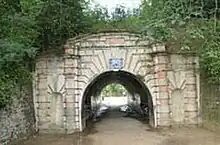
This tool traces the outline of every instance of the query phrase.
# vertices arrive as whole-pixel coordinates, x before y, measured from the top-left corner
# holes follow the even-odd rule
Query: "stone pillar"
[[[195,58],[195,68],[196,82],[196,88],[197,94],[196,92],[197,96],[196,98],[197,98],[196,102],[197,100],[198,114],[198,124],[202,123],[201,109],[202,109],[200,105],[200,98],[201,100],[200,95],[200,74],[199,69],[200,67],[199,62],[199,58],[197,55]]]
[[[186,89],[184,97],[185,103],[185,124],[188,125],[198,124],[201,120],[200,119],[200,113],[199,115],[200,109],[200,84],[199,77],[200,77],[198,69],[199,69],[198,58],[197,58],[194,56],[188,56],[186,57],[185,58],[185,62],[186,70],[185,68],[186,80]]]
[[[48,102],[47,85],[47,60],[44,58],[39,58],[37,62],[36,63],[36,82],[34,82],[35,86],[34,88],[37,89],[33,92],[35,92],[34,104],[35,106],[36,120],[37,124],[36,125],[40,132],[41,132],[42,129],[46,129],[48,128],[50,123],[50,119],[46,116],[50,115],[48,114],[49,110],[48,108],[49,104]]]
[[[168,92],[168,85],[167,74],[168,56],[166,53],[156,53],[154,57],[154,62],[155,66],[154,68],[155,78],[156,98],[156,118],[157,122],[156,122],[158,126],[170,126],[170,115],[169,100],[170,100]]]
[[[76,105],[76,98],[77,94],[75,93],[76,87],[77,89],[76,83],[77,77],[76,79],[77,73],[77,65],[78,67],[77,59],[78,59],[71,47],[65,46],[66,53],[64,57],[65,61],[64,67],[65,85],[66,92],[65,103],[65,125],[66,133],[69,134],[73,133],[76,131],[77,127],[75,120],[78,116],[77,112],[75,111]]]

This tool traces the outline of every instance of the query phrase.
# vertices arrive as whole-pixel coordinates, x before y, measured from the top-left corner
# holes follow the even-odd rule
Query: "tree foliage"
[[[112,83],[114,84],[110,84],[105,87],[102,91],[102,94],[101,95],[105,97],[120,96],[118,97],[124,96],[122,95],[128,91],[123,87],[125,86],[121,86],[123,85]]]
[[[76,36],[77,34],[82,33],[89,27],[90,23],[87,22],[86,15],[83,11],[86,7],[85,1],[81,0],[38,0],[2,0],[0,3],[0,49],[0,92],[0,107],[4,107],[6,105],[11,102],[14,91],[17,86],[26,84],[31,79],[30,64],[31,60],[35,57],[38,52],[46,51],[52,49],[58,49],[65,42],[67,38]]]
[[[26,82],[31,78],[29,66],[32,59],[40,52],[55,49],[60,49],[67,39],[83,33],[87,33],[104,29],[126,29],[136,31],[148,36],[152,42],[164,42],[170,51],[193,51],[198,53],[201,57],[201,71],[205,72],[211,81],[219,83],[220,79],[220,52],[219,48],[220,24],[219,20],[220,16],[219,6],[220,0],[144,0],[138,9],[127,9],[122,6],[116,6],[112,12],[108,12],[107,9],[97,5],[95,9],[90,9],[88,1],[82,0],[2,0],[0,3],[0,79],[0,107],[4,106],[9,103],[15,87]]]
[[[201,64],[201,71],[206,74],[207,78],[208,76],[212,82],[219,83],[220,79],[220,68],[219,66],[220,62],[219,51],[220,25],[219,19],[220,15],[219,11],[220,1],[218,0],[203,0],[199,1],[193,0],[150,0],[146,1],[143,1],[140,18],[141,27],[141,33],[150,37],[154,41],[164,42],[168,50],[173,51],[187,51],[196,52],[200,56]]]

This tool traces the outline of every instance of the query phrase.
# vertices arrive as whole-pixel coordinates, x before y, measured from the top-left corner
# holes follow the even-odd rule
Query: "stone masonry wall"
[[[156,81],[157,99],[157,113],[156,117],[158,126],[164,126],[189,125],[198,124],[200,120],[199,109],[199,87],[200,85],[198,81],[199,79],[198,66],[198,62],[197,57],[191,55],[185,54],[168,54],[164,53],[164,54],[159,55],[155,58],[156,60]]]
[[[15,93],[13,104],[10,106],[1,110],[0,109],[1,134],[0,143],[3,145],[7,144],[11,141],[19,140],[25,138],[26,138],[32,135],[36,132],[35,127],[34,105],[33,102],[32,92],[27,90],[31,90],[24,87],[19,89],[18,89],[16,95]]]
[[[92,81],[98,76],[103,73],[110,70],[109,65],[109,59],[114,58],[121,58],[125,61],[121,70],[143,78],[143,82],[147,87],[152,97],[153,109],[150,124],[155,127],[180,125],[199,124],[199,86],[198,61],[196,56],[185,54],[174,54],[168,53],[163,45],[149,45],[147,41],[142,40],[137,42],[138,38],[136,34],[124,33],[104,33],[96,34],[77,39],[69,39],[65,48],[65,53],[59,56],[53,55],[48,55],[39,57],[36,68],[35,102],[36,115],[37,121],[37,126],[40,132],[54,132],[71,133],[84,130],[85,125],[85,121],[82,117],[83,95],[88,85]]]

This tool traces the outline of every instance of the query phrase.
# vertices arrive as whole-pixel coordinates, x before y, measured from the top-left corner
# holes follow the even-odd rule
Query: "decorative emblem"
[[[109,58],[109,63],[110,69],[122,69],[123,67],[123,59],[119,58],[121,59],[117,58],[112,59],[114,58],[110,59]]]

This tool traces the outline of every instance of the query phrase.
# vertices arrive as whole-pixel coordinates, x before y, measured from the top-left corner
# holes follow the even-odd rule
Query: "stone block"
[[[167,79],[158,79],[157,81],[157,85],[161,86],[165,86],[169,84],[168,83]]]
[[[185,118],[194,118],[198,116],[198,112],[196,111],[186,111],[185,114]]]
[[[80,115],[78,114],[82,112],[78,110],[75,110],[75,115],[78,116]]]
[[[197,103],[196,98],[192,97],[186,97],[188,98],[184,98],[184,103],[187,104],[196,104]]]
[[[137,45],[148,45],[149,43],[149,41],[145,40],[141,40],[137,42]],[[152,50],[151,51],[152,53]]]
[[[155,86],[153,87],[149,87],[150,92],[153,93],[158,93],[159,95],[159,87]]]
[[[69,94],[65,96],[66,98],[66,102],[75,102],[75,98],[73,94]]]
[[[76,70],[77,71],[76,67],[65,67],[64,70],[64,74],[74,74],[72,75],[76,74]]]
[[[40,91],[38,95],[37,96],[37,102],[50,102],[51,98],[50,100],[50,95],[46,92],[48,91]]]
[[[170,120],[170,114],[168,113],[157,113],[157,118],[161,120]]]
[[[159,98],[161,99],[157,99],[157,102],[158,106],[168,106],[169,104],[169,99],[163,99]]]
[[[146,81],[144,82],[149,82],[150,80],[154,80],[154,75],[153,75],[147,74],[149,75],[146,75],[144,79]]]
[[[48,71],[48,69],[46,68],[40,68],[36,70],[37,73],[42,74],[46,74]]]
[[[170,120],[162,119],[158,119],[158,126],[164,126],[162,127],[169,126],[170,126],[171,122]]]
[[[50,128],[51,124],[50,122],[45,122],[39,121],[38,123],[38,127],[40,130],[44,130],[44,129],[48,130]]]
[[[157,107],[157,113],[169,113],[170,111],[169,105],[159,105],[155,106]]]
[[[135,73],[136,71],[138,75],[143,76],[146,74],[146,68],[144,67],[138,67],[140,68],[136,69]],[[140,63],[139,62],[139,64],[140,64]]]
[[[197,111],[197,104],[196,103],[190,104],[186,103],[188,104],[185,104],[185,111]]]
[[[79,122],[75,122],[76,129],[80,129],[80,123]]]
[[[189,92],[195,92],[196,88],[196,85],[194,84],[187,84],[186,87],[186,91]]]
[[[69,108],[73,108],[74,106],[74,102],[66,102],[65,105],[66,105],[66,109]]]
[[[39,116],[38,119],[38,124],[40,125],[44,124],[51,123],[51,117],[49,116]]]
[[[48,88],[47,83],[47,79],[40,79],[38,83],[38,89],[44,89]]]
[[[155,64],[154,70],[155,72],[159,72],[167,70],[167,65],[165,64],[157,64],[156,66]]]
[[[75,122],[78,122],[79,120],[79,116],[75,116]]]
[[[66,110],[66,115],[65,113],[66,117],[66,121],[67,123],[72,122],[74,122],[74,115],[73,110]]]
[[[70,58],[65,58],[64,63],[66,68],[67,67],[76,67],[76,61],[74,59]]]
[[[80,102],[80,98],[81,99],[80,95],[75,95],[75,102]]]
[[[187,84],[196,84],[196,77],[195,76],[191,76],[186,78]]]
[[[75,89],[73,88],[65,88],[67,96],[68,95],[74,95],[75,93]]]
[[[149,88],[152,87],[156,86],[156,80],[152,79],[148,81],[147,84],[147,85]]]
[[[193,91],[185,91],[184,96],[184,98],[196,98],[197,97],[196,94],[197,94],[195,90]]]
[[[56,58],[55,56],[55,58],[49,61],[48,60],[47,68],[53,72],[56,72],[58,68],[63,68],[64,66],[64,62],[62,58]]]
[[[86,83],[84,82],[78,82],[77,87],[78,88],[79,88],[83,89],[86,85]]]
[[[198,113],[196,112],[185,112],[185,124],[198,124]]]
[[[173,63],[173,66],[182,65],[180,64],[184,65],[185,63],[185,58],[181,55],[177,54],[173,54],[171,55],[170,56],[170,61],[172,65]],[[175,68],[175,67],[174,66],[174,68]]]
[[[164,71],[161,71],[156,73],[156,78],[159,79],[166,79],[167,75],[168,74]]]
[[[36,80],[40,81],[42,79],[47,79],[47,73],[38,73],[37,75],[38,79]]]
[[[45,109],[50,109],[51,105],[51,103],[38,103],[38,109],[47,110]]]
[[[66,78],[65,83],[65,88],[74,88],[75,84],[75,82],[74,78]]]
[[[188,64],[192,64],[196,62],[196,57],[192,56],[189,56],[185,57],[185,63]]]
[[[169,97],[169,96],[168,92],[159,92],[159,99],[168,99]]]
[[[79,104],[80,103],[76,102],[74,103],[76,108],[79,108]]]
[[[159,86],[159,91],[162,92],[168,92],[168,86],[166,85],[162,85],[164,86]]]
[[[75,133],[75,123],[73,122],[70,123],[70,122],[66,124],[66,132],[67,134],[71,134]]]
[[[157,55],[159,56],[155,56],[156,61],[155,62],[156,66],[158,64],[163,64],[168,63],[168,59],[167,56],[163,55]]]

